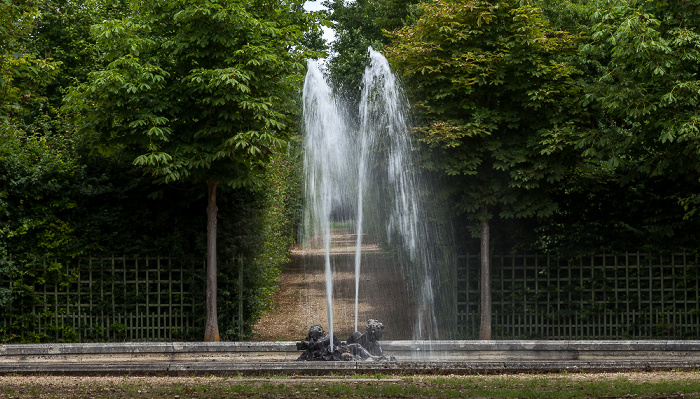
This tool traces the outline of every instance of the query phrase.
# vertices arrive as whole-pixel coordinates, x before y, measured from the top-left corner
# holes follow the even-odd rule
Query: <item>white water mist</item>
[[[332,351],[334,334],[332,305],[333,301],[333,271],[330,257],[331,233],[331,215],[334,205],[341,204],[346,195],[347,181],[349,174],[348,168],[353,162],[350,158],[353,154],[349,143],[345,120],[340,113],[340,108],[316,61],[310,59],[303,92],[303,109],[305,134],[304,141],[304,158],[305,186],[307,205],[305,216],[305,228],[310,235],[322,240],[325,259],[325,273],[327,304],[327,315]]]
[[[379,242],[396,257],[407,283],[416,297],[416,309],[413,338],[422,340],[439,338],[433,293],[433,282],[437,272],[424,212],[420,199],[421,186],[414,169],[413,152],[407,121],[407,103],[385,57],[370,48],[368,52],[369,64],[364,73],[358,126],[351,126],[340,101],[335,98],[317,63],[310,60],[304,88],[304,161],[306,197],[305,226],[307,235],[322,241],[325,253],[325,267],[329,329],[333,335],[332,293],[333,289],[333,273],[330,254],[331,218],[334,207],[355,209],[354,218],[356,232],[355,259],[355,330],[358,331],[358,316],[363,236],[366,234]]]
[[[370,65],[365,69],[360,107],[360,121],[362,138],[360,170],[360,203],[372,202],[366,206],[365,219],[382,223],[374,228],[374,234],[383,234],[378,230],[384,226],[386,242],[390,247],[394,247],[414,293],[418,296],[418,305],[413,334],[413,339],[436,339],[438,332],[434,304],[432,277],[436,273],[435,260],[426,226],[424,209],[420,200],[420,185],[416,173],[413,158],[414,151],[409,133],[407,114],[408,106],[399,84],[384,56],[370,48],[368,52]],[[358,223],[358,231],[367,230]]]

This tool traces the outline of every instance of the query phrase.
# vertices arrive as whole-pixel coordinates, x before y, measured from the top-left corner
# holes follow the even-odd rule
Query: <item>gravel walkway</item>
[[[319,247],[304,248],[292,251],[290,264],[285,267],[278,281],[279,287],[273,298],[274,307],[255,325],[253,341],[271,341],[300,340],[305,337],[310,326],[318,323],[328,332],[324,253]],[[384,340],[411,339],[415,310],[399,267],[375,244],[364,239],[360,284],[358,328],[363,333],[368,319],[377,319],[385,325]],[[354,332],[355,264],[355,235],[349,230],[335,229],[332,238],[333,294],[334,331],[338,338],[344,341]]]

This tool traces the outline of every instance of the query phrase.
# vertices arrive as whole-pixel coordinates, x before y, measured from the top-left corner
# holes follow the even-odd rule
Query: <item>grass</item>
[[[663,397],[686,398],[700,398],[700,375],[696,372],[669,372],[665,373],[584,374],[462,376],[422,376],[362,375],[327,377],[294,377],[272,376],[263,378],[191,377],[50,377],[46,376],[0,377],[0,398],[204,398],[264,396],[271,398],[302,397],[307,398],[332,397],[336,398],[381,397],[423,398],[430,397],[453,398],[574,398],[619,397],[659,398]]]

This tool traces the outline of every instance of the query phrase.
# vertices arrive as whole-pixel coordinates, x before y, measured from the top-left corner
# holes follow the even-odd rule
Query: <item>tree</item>
[[[254,187],[261,184],[265,169],[276,150],[283,146],[294,125],[291,113],[303,71],[304,49],[298,45],[304,33],[315,26],[314,16],[303,13],[302,5],[293,2],[228,0],[166,1],[133,2],[129,17],[107,21],[93,28],[106,67],[89,75],[89,80],[69,95],[69,107],[83,114],[83,128],[98,133],[103,150],[132,154],[135,164],[157,177],[161,183],[187,181],[207,185],[207,293],[205,341],[219,340],[216,304],[216,274],[217,188],[221,185],[232,187]]]
[[[573,78],[577,71],[563,57],[574,51],[577,37],[564,32],[551,30],[541,16],[541,10],[526,2],[453,0],[440,0],[423,5],[422,14],[416,23],[392,33],[393,45],[387,49],[387,56],[404,80],[418,121],[414,132],[430,153],[425,166],[442,172],[456,200],[457,208],[475,222],[473,234],[480,236],[482,252],[489,250],[490,220],[496,216],[503,219],[548,217],[558,208],[551,194],[569,170],[577,166],[580,159],[569,138],[580,130],[579,118],[584,116],[575,100],[580,91]],[[480,339],[491,338],[490,324],[489,255],[482,253],[482,323]]]

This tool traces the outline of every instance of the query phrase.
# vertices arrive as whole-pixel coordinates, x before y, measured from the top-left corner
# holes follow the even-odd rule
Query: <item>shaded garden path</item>
[[[320,324],[328,331],[326,311],[326,294],[324,268],[324,253],[320,245],[311,244],[311,248],[292,251],[290,264],[286,265],[279,279],[279,289],[275,294],[273,308],[254,327],[254,341],[298,340],[303,339],[311,325]],[[415,309],[399,266],[374,243],[363,238],[363,249],[360,288],[358,329],[363,332],[368,318],[379,319],[385,326],[384,340],[411,339]],[[355,234],[349,229],[335,229],[332,235],[331,261],[334,268],[334,287],[333,298],[335,334],[342,340],[346,340],[354,331],[354,306],[355,284],[354,270],[355,254]]]

